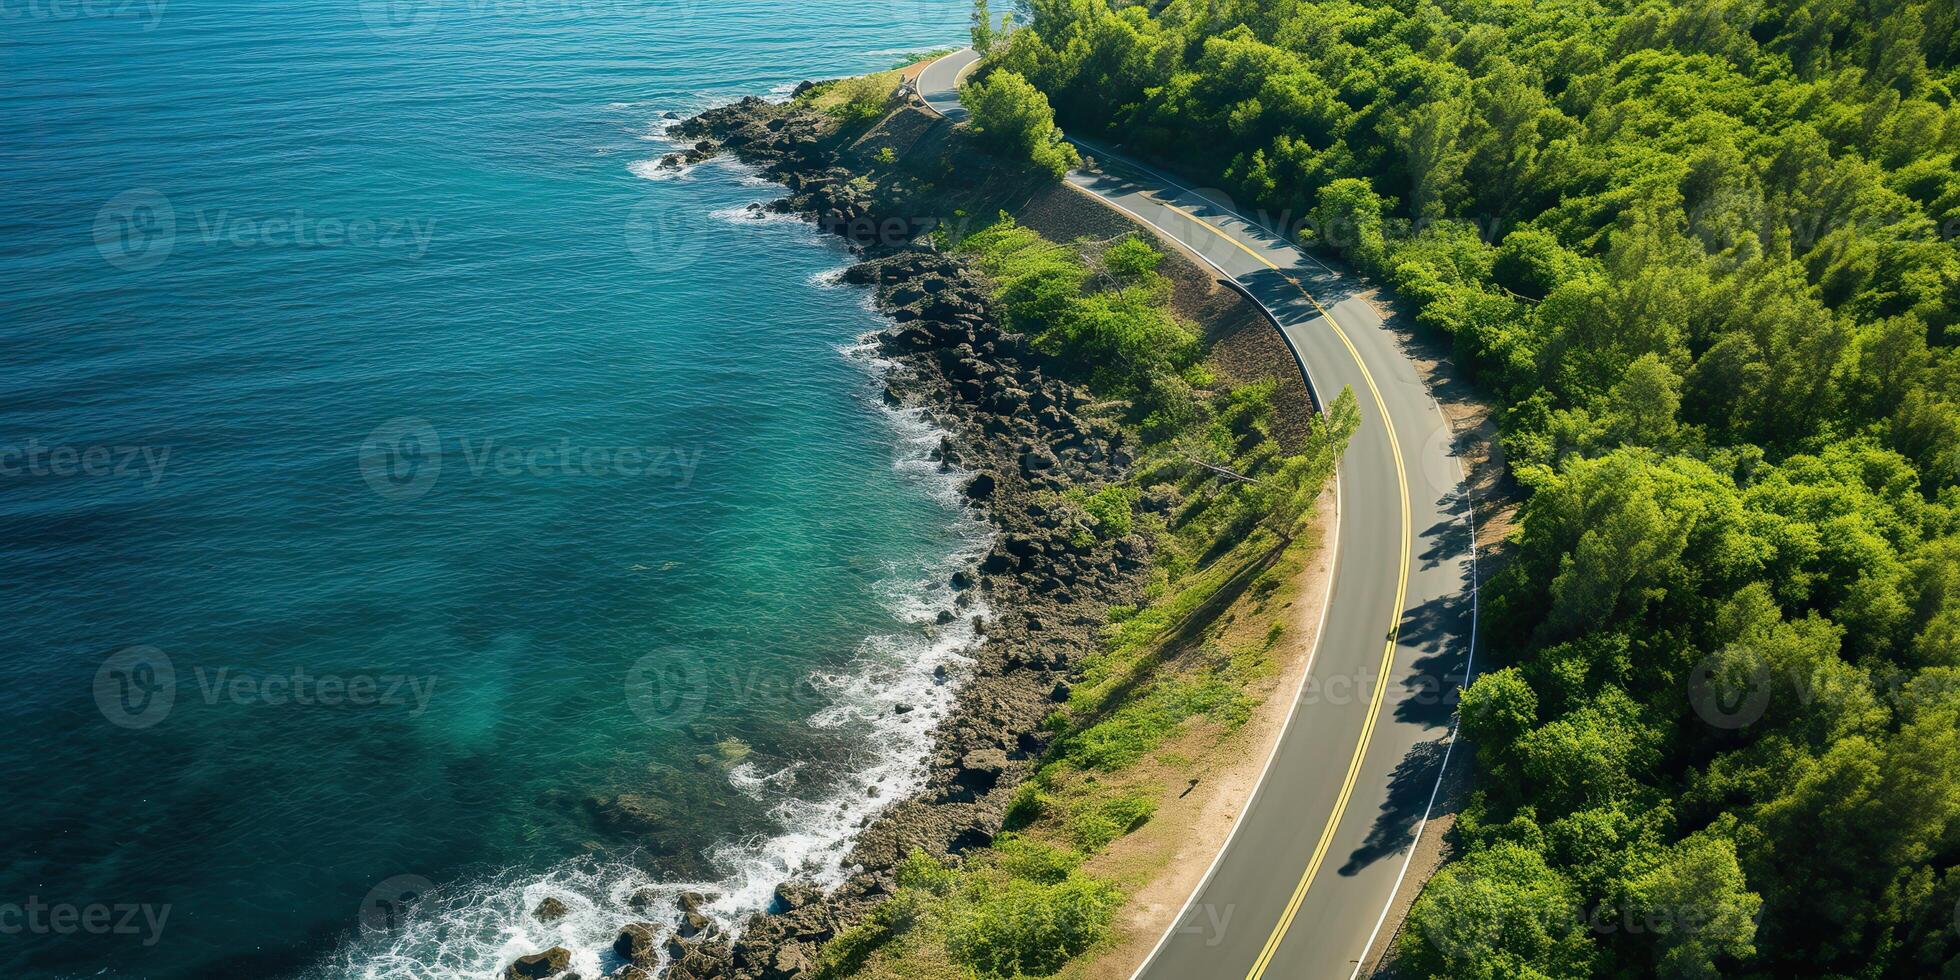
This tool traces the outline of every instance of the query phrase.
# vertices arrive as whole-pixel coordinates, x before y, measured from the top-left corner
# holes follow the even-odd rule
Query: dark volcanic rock
[[[660,938],[665,928],[655,923],[632,923],[623,927],[613,943],[614,952],[629,963],[642,966],[652,966],[657,960]]]
[[[506,980],[540,980],[558,975],[569,969],[571,953],[563,947],[554,947],[543,952],[520,957],[509,966],[505,973]]]
[[[784,912],[796,910],[822,898],[823,893],[820,887],[811,882],[788,881],[777,885],[774,894],[771,911]]]
[[[997,486],[997,480],[992,474],[985,472],[979,472],[966,482],[964,489],[965,495],[969,498],[976,501],[983,501],[992,497]]]
[[[859,133],[796,106],[746,99],[682,121],[672,131],[692,144],[677,161],[730,151],[788,188],[770,210],[800,215],[862,247],[867,257],[844,273],[845,281],[874,288],[879,307],[896,324],[873,339],[888,367],[882,396],[890,403],[924,411],[945,433],[931,456],[944,468],[966,471],[960,493],[993,530],[995,542],[972,566],[953,572],[954,610],[938,616],[940,627],[988,608],[971,669],[934,671],[936,683],[961,682],[958,704],[934,728],[926,785],[918,795],[895,802],[862,830],[846,863],[853,873],[828,896],[808,882],[783,882],[767,912],[749,918],[734,941],[705,915],[703,895],[682,895],[672,933],[646,922],[626,926],[614,951],[635,964],[644,962],[628,951],[664,948],[669,980],[783,980],[810,975],[823,942],[863,920],[895,886],[895,867],[915,847],[945,856],[988,845],[999,831],[1015,789],[1049,743],[1040,723],[1069,693],[1069,667],[1095,649],[1107,605],[1140,600],[1149,556],[1142,537],[1111,542],[1096,538],[1079,506],[1049,495],[1076,485],[1088,491],[1125,479],[1130,462],[1114,426],[1098,417],[1086,393],[1062,379],[1072,373],[1032,349],[1024,336],[1002,329],[983,280],[956,257],[940,253],[920,237],[933,226],[883,184],[890,167],[858,175],[847,168],[847,147]],[[667,809],[656,797],[626,794],[587,801],[598,822],[648,838],[672,837]],[[652,895],[632,901],[650,919],[662,918]],[[1177,501],[1145,498],[1144,507],[1168,514]]]

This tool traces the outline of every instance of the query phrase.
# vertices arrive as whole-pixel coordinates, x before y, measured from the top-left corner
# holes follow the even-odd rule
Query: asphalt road
[[[1473,519],[1452,433],[1398,340],[1350,279],[1234,211],[1223,193],[1191,189],[1108,148],[1076,142],[1094,165],[1065,179],[1190,248],[1270,312],[1298,359],[1314,396],[1324,404],[1346,387],[1356,392],[1362,420],[1338,472],[1334,577],[1318,644],[1266,772],[1207,876],[1136,976],[1162,980],[1205,978],[1347,978],[1356,974],[1398,888],[1434,797],[1453,721],[1455,692],[1468,673],[1475,619]],[[957,82],[977,58],[969,49],[935,61],[919,78],[918,91],[935,110],[956,122],[967,115],[958,103]]]

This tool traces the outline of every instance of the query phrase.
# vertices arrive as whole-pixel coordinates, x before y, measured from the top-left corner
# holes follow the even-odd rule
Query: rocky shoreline
[[[827,894],[806,880],[779,884],[770,910],[750,917],[733,940],[700,912],[701,895],[683,895],[672,908],[648,908],[646,921],[625,923],[614,946],[617,979],[774,980],[804,976],[815,967],[823,943],[866,918],[895,887],[895,867],[914,849],[947,858],[991,842],[1002,826],[1013,792],[1049,743],[1041,723],[1067,695],[1070,667],[1095,649],[1108,605],[1139,600],[1151,546],[1143,536],[1108,538],[1062,492],[1076,487],[1090,492],[1126,478],[1132,461],[1121,432],[1107,421],[1085,417],[1088,394],[1056,376],[1055,366],[995,319],[980,281],[958,258],[937,251],[919,235],[931,225],[915,217],[881,213],[876,186],[848,168],[833,123],[816,111],[752,98],[679,122],[674,132],[695,142],[662,162],[676,168],[731,151],[791,192],[768,208],[800,215],[852,241],[863,258],[844,278],[874,290],[878,307],[894,322],[872,338],[886,367],[884,397],[890,405],[921,408],[945,434],[933,455],[942,467],[967,473],[963,493],[994,528],[994,545],[975,565],[952,576],[960,610],[986,609],[970,674],[945,680],[961,684],[955,709],[936,727],[924,790],[894,804],[862,831],[848,860],[848,880]],[[564,976],[570,953],[556,948],[511,963],[509,978]]]

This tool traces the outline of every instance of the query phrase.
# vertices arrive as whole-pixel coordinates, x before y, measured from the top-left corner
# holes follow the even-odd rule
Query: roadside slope
[[[1455,690],[1465,682],[1474,617],[1473,526],[1453,431],[1400,345],[1353,281],[1203,195],[1095,145],[1080,144],[1096,165],[1068,174],[1068,182],[1138,219],[1198,255],[1272,313],[1321,399],[1347,387],[1358,394],[1363,419],[1340,470],[1339,554],[1332,603],[1318,652],[1269,771],[1212,870],[1140,974],[1156,977],[1231,976],[1344,977],[1354,975],[1401,881],[1447,754]],[[936,62],[920,76],[919,93],[947,118],[961,119],[956,82],[974,59],[964,51]]]

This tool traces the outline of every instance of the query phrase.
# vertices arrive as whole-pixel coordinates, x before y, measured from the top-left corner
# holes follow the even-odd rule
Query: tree
[[[991,73],[987,80],[967,84],[962,92],[962,102],[969,109],[971,130],[988,144],[1003,152],[1030,160],[1036,167],[1058,179],[1071,168],[1081,163],[1079,156],[1055,125],[1053,111],[1046,97],[1013,71],[1000,70]]]
[[[1305,452],[1282,459],[1277,467],[1258,481],[1255,491],[1266,526],[1288,541],[1299,532],[1321,490],[1333,475],[1341,454],[1359,423],[1358,404],[1351,388],[1344,388],[1322,417],[1316,419],[1309,446]]]
[[[1624,375],[1608,392],[1603,416],[1607,424],[1607,439],[1609,444],[1665,447],[1673,441],[1677,429],[1675,417],[1680,405],[1680,380],[1657,354],[1647,353],[1636,359],[1628,366]]]
[[[1460,708],[1464,736],[1474,745],[1486,769],[1508,782],[1517,775],[1512,747],[1538,724],[1538,700],[1529,683],[1516,667],[1507,667],[1480,677],[1464,692]]]
[[[1588,905],[1710,897],[1723,912],[1694,935],[1610,939],[1606,956],[1574,955],[1558,930],[1520,925],[1520,942],[1471,933],[1473,953],[1422,942],[1413,976],[1960,976],[1951,905],[1960,898],[1959,725],[1930,705],[1960,653],[1960,169],[1960,9],[1947,2],[1668,0],[1601,5],[1582,0],[1391,2],[1142,4],[1116,0],[1030,0],[1031,23],[989,58],[1039,87],[1069,129],[1106,137],[1290,222],[1304,213],[1303,241],[1338,253],[1413,311],[1416,329],[1443,334],[1498,408],[1499,439],[1526,491],[1506,566],[1484,591],[1483,644],[1500,662],[1463,696],[1463,725],[1486,763],[1484,804],[1458,824],[1470,855],[1431,882],[1411,926],[1457,899],[1493,911],[1562,891]],[[1769,701],[1739,715],[1697,711],[1694,692],[1715,683],[1748,685],[1767,672]],[[1760,929],[1744,926],[1752,895],[1762,896]],[[1276,499],[1294,487],[1264,470]]]
[[[1509,841],[1474,853],[1436,873],[1411,910],[1400,944],[1410,975],[1481,980],[1586,976],[1596,949],[1582,927],[1583,919],[1572,884],[1547,865],[1541,852]]]
[[[995,39],[995,35],[987,0],[974,0],[971,18],[971,39],[974,50],[984,56],[990,53]]]
[[[1627,922],[1652,933],[1634,938],[1655,940],[1660,948],[1655,972],[1658,976],[1688,980],[1713,980],[1722,975],[1717,961],[1742,961],[1755,953],[1756,917],[1763,903],[1759,896],[1748,890],[1732,841],[1714,833],[1697,833],[1665,850],[1653,867],[1626,884],[1623,928]]]

